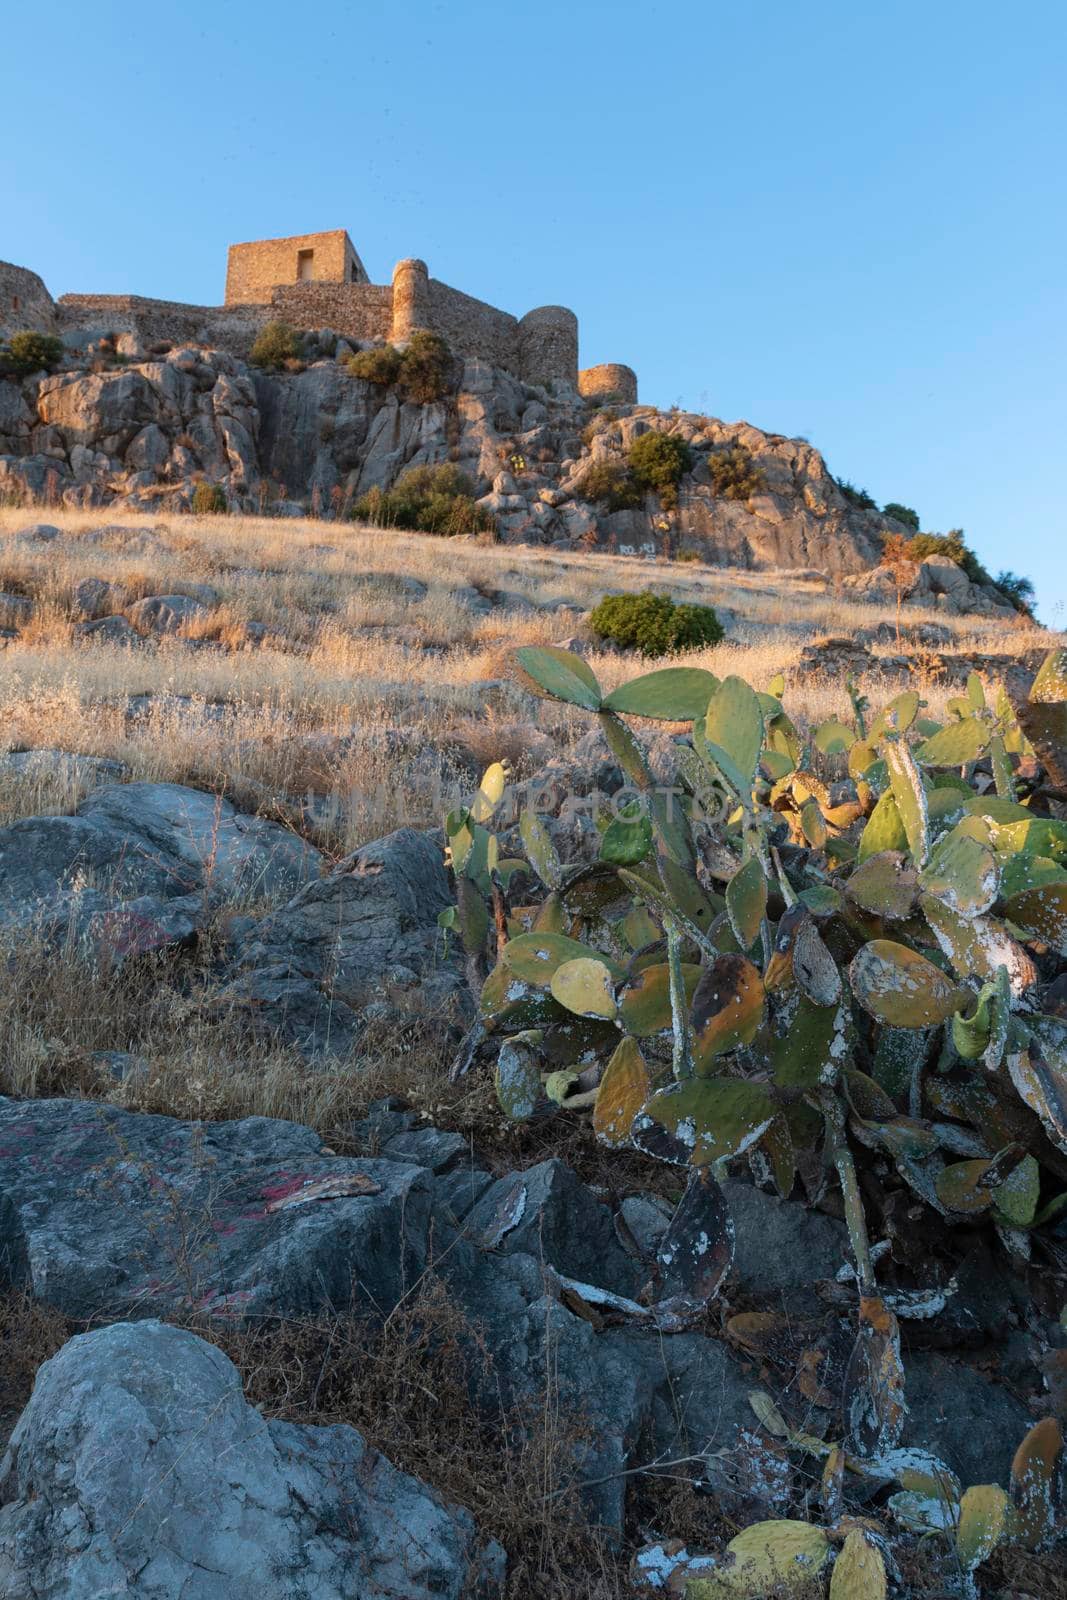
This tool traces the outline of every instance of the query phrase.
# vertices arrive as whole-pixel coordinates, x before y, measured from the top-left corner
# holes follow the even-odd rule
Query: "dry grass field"
[[[848,601],[815,576],[748,572],[451,540],[309,520],[125,517],[109,512],[44,512],[58,538],[27,537],[33,513],[0,509],[0,644],[0,826],[23,817],[72,812],[92,786],[121,778],[189,783],[299,831],[335,860],[403,823],[433,827],[489,761],[506,758],[521,781],[590,732],[587,716],[529,696],[508,678],[508,652],[515,644],[558,642],[581,631],[581,616],[606,592],[652,588],[719,607],[728,631],[723,644],[683,659],[764,687],[821,636],[851,636],[888,619],[875,607]],[[491,1092],[457,1093],[444,1081],[445,1044],[432,1017],[418,1042],[370,1033],[360,1049],[359,1072],[310,1070],[293,1049],[252,1044],[244,1028],[214,1005],[213,939],[209,930],[190,963],[102,971],[79,950],[35,949],[22,938],[0,961],[0,1093],[99,1093],[140,1108],[196,1117],[283,1116],[314,1125],[331,1138],[376,1095],[398,1089],[452,1126],[502,1129]],[[1053,641],[1041,630],[905,609],[904,651],[915,628],[936,620],[952,631],[941,655],[1012,655]],[[120,645],[78,633],[93,615],[122,612],[144,596],[185,594],[209,602],[172,635],[132,634]],[[849,710],[844,682],[810,674],[790,680],[785,705],[800,726]],[[859,686],[876,705],[901,685],[894,625]],[[648,670],[639,656],[591,649],[588,658],[607,687]],[[915,648],[910,669],[936,715],[949,692],[930,651]],[[98,1062],[108,1051],[134,1051],[148,1069],[119,1086]],[[19,751],[66,752],[93,760],[7,759]],[[85,608],[86,579],[97,580],[96,602]],[[231,904],[218,913],[220,935],[227,916],[248,908]]]
[[[532,700],[507,681],[507,651],[516,644],[558,642],[578,630],[581,616],[607,591],[654,589],[719,607],[728,627],[724,644],[685,660],[765,686],[776,672],[794,667],[806,645],[823,636],[848,636],[887,619],[877,607],[855,603],[813,576],[741,571],[428,537],[311,520],[117,517],[109,511],[41,513],[61,535],[48,541],[22,537],[33,514],[0,509],[0,596],[0,627],[12,634],[0,654],[0,752],[43,748],[120,761],[130,778],[178,781],[225,793],[247,809],[290,821],[338,856],[403,822],[428,825],[439,819],[441,795],[466,784],[474,766],[507,756],[521,777],[589,731],[586,719]],[[0,764],[0,821],[72,808],[94,776],[89,765]],[[172,635],[116,644],[80,636],[79,622],[127,608],[143,596],[179,594],[208,602]],[[922,622],[942,622],[953,634],[942,654],[1011,654],[1051,640],[1046,632],[906,608],[904,644]],[[791,686],[786,707],[800,724],[848,710],[843,683],[809,677]],[[593,651],[588,659],[609,687],[646,669],[639,657]],[[948,691],[917,648],[911,666],[935,714]],[[878,671],[877,657],[897,655],[896,640],[874,647],[874,668],[859,685],[874,701],[900,679]],[[76,604],[76,585],[99,580],[92,605]]]

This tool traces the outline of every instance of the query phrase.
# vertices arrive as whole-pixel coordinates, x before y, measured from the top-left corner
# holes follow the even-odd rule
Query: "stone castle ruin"
[[[421,329],[441,334],[458,355],[486,361],[526,383],[546,386],[565,384],[587,397],[611,394],[624,403],[637,403],[637,376],[627,365],[607,364],[578,369],[578,320],[568,307],[540,306],[517,318],[431,277],[424,261],[410,258],[396,264],[390,285],[373,285],[345,229],[236,244],[229,247],[225,297],[222,307],[197,306],[130,295],[66,294],[54,303],[41,279],[25,269],[0,263],[0,333],[28,327],[61,334],[90,330],[134,334],[143,343],[202,343],[246,357],[258,332],[270,321],[282,320],[302,329],[328,328],[354,343],[402,342]]]

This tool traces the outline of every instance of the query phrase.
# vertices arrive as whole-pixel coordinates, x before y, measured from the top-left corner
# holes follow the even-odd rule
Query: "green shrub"
[[[918,514],[914,509],[894,501],[883,505],[883,514],[903,524],[917,533],[920,528],[920,519]]]
[[[196,483],[192,500],[192,510],[195,515],[209,515],[226,513],[228,509],[226,495],[221,486],[204,481]]]
[[[633,475],[623,462],[610,459],[603,459],[590,464],[577,484],[578,493],[585,499],[604,503],[611,512],[639,507],[642,502],[643,494]]]
[[[398,381],[403,360],[400,353],[391,343],[358,352],[348,357],[345,364],[349,373],[354,377],[382,386],[387,387]]]
[[[0,347],[0,370],[17,377],[27,376],[42,370],[49,370],[58,364],[63,351],[62,340],[53,335],[30,330],[24,330],[12,334],[6,345]]]
[[[837,486],[846,499],[854,506],[860,509],[878,510],[877,504],[873,497],[865,490],[857,487],[847,480],[835,479]]]
[[[354,504],[351,514],[354,519],[375,525],[450,536],[491,532],[495,530],[494,518],[475,503],[472,481],[451,463],[409,468],[389,491],[373,487]]]
[[[285,322],[276,320],[266,323],[255,339],[249,355],[249,363],[268,370],[278,370],[290,361],[297,360],[300,354],[300,339],[296,331]]]
[[[1029,616],[1033,616],[1033,603],[1035,596],[1034,584],[1028,577],[1017,574],[1009,570],[1002,570],[994,579],[995,587],[1005,595],[1020,613]]]
[[[637,484],[658,494],[665,509],[672,509],[677,503],[677,489],[682,476],[692,468],[692,453],[685,441],[676,435],[651,431],[636,438],[628,451],[628,461],[631,472]]]
[[[399,380],[407,399],[418,404],[426,404],[442,399],[453,387],[452,379],[454,364],[452,354],[445,340],[435,333],[420,331],[413,334],[400,358]]]
[[[906,552],[911,559],[921,561],[929,556],[938,556],[950,559],[957,563],[972,582],[986,584],[993,582],[990,574],[972,550],[965,544],[963,529],[954,529],[943,535],[932,533],[915,534],[907,543]]]
[[[713,608],[694,604],[676,604],[664,595],[644,593],[605,596],[589,616],[589,626],[597,636],[625,648],[639,650],[644,656],[658,656],[714,645],[724,638],[724,630]]]
[[[735,501],[747,501],[764,487],[764,476],[755,465],[750,451],[744,445],[736,445],[723,450],[709,452],[707,463],[715,495]]]

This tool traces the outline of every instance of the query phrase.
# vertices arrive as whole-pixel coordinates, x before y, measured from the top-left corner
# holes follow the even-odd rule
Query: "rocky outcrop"
[[[340,516],[368,489],[389,487],[407,467],[452,462],[466,472],[504,540],[572,546],[579,543],[638,555],[685,549],[711,562],[746,568],[816,568],[826,575],[866,573],[878,560],[883,534],[897,525],[845,496],[812,446],[743,424],[623,403],[600,409],[564,382],[541,388],[479,360],[463,361],[456,390],[430,405],[405,402],[396,390],[353,378],[343,363],[352,345],[325,330],[307,336],[302,371],[257,372],[228,352],[189,345],[150,357],[131,334],[110,342],[99,330],[81,337],[68,331],[65,369],[52,376],[0,383],[0,486],[76,505],[116,502],[143,509],[188,508],[198,480],[219,486],[232,509],[286,508]],[[631,443],[650,428],[680,436],[692,449],[695,463],[681,485],[677,507],[667,510],[655,494],[623,512],[585,498],[582,479],[590,464],[623,459]],[[720,493],[708,463],[729,449],[747,452],[757,486],[743,499]]]
[[[616,1531],[622,1526],[628,1469],[640,1461],[728,1449],[754,1420],[748,1399],[754,1374],[730,1344],[706,1330],[665,1334],[597,1311],[597,1291],[630,1296],[645,1277],[670,1211],[654,1194],[632,1193],[611,1205],[557,1159],[492,1178],[464,1138],[435,1129],[392,1103],[380,1103],[349,1137],[376,1149],[373,1157],[339,1157],[323,1151],[313,1130],[263,1118],[220,1124],[192,1123],[67,1100],[0,1102],[0,1277],[81,1320],[136,1316],[284,1317],[359,1313],[385,1317],[428,1268],[442,1280],[492,1364],[473,1379],[478,1404],[513,1425],[550,1390],[562,1413],[586,1424],[576,1463],[591,1516]],[[1029,1417],[1013,1394],[958,1357],[961,1347],[996,1352],[1019,1321],[1009,1288],[988,1261],[964,1279],[938,1349],[908,1350],[908,1442],[935,1450],[968,1482],[1004,1477]],[[849,1350],[835,1275],[847,1252],[844,1224],[736,1181],[727,1187],[739,1241],[726,1301],[804,1319]],[[22,1432],[30,1460],[42,1414]],[[560,1277],[585,1285],[585,1302],[568,1295]],[[921,1324],[927,1347],[937,1337],[938,1317]],[[22,1504],[18,1525],[41,1527]],[[944,1394],[951,1393],[954,1420],[944,1418]],[[136,1409],[114,1425],[136,1427]],[[777,1379],[787,1388],[796,1376],[788,1368]]]
[[[31,817],[0,828],[0,926],[106,947],[112,959],[186,939],[216,904],[235,897],[284,898],[319,873],[320,853],[281,825],[239,813],[222,798],[173,784],[117,783],[95,788],[73,815]]]
[[[973,614],[1005,618],[1015,617],[1016,611],[992,583],[974,583],[954,560],[940,556],[929,556],[900,570],[900,595],[909,604],[938,609],[950,615]],[[895,606],[898,590],[897,575],[887,567],[879,565],[872,570],[846,576],[842,586],[854,597],[876,603],[885,608]]]
[[[328,871],[321,853],[285,826],[242,813],[222,797],[174,784],[107,782],[91,790],[72,815],[29,817],[0,829],[0,928],[73,944],[112,962],[197,940],[219,907],[246,905],[259,913],[230,917],[230,935],[219,956],[219,1007],[246,1020],[255,1032],[293,1044],[311,1055],[346,1053],[367,1020],[412,1012],[439,1019],[462,1011],[465,1001],[459,970],[443,953],[436,916],[452,902],[440,842],[431,835],[407,828],[369,844]],[[74,790],[112,774],[86,758],[40,750],[1,757],[0,765],[50,778]]]
[[[0,1471],[0,1592],[9,1600],[94,1600],[119,1593],[133,1600],[261,1600],[285,1594],[319,1600],[452,1600],[499,1593],[505,1559],[499,1546],[483,1547],[471,1516],[393,1466],[350,1426],[316,1427],[266,1420],[245,1401],[238,1372],[222,1351],[189,1332],[152,1321],[110,1326],[73,1338],[41,1369]]]

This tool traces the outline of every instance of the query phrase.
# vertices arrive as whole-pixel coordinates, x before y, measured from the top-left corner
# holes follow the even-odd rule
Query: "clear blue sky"
[[[837,475],[919,510],[924,528],[962,527],[986,564],[1031,574],[1045,620],[1067,623],[1067,336],[1065,330],[1067,267],[1067,8],[1058,0],[1013,9],[957,0],[740,5],[714,0],[517,4],[426,0],[367,4],[183,0],[181,7],[59,1],[5,10],[0,118],[0,256],[37,269],[53,291],[127,291],[211,303],[221,300],[227,242],[346,226],[376,282],[404,255],[425,256],[434,275],[515,312],[563,301],[580,315],[583,365],[617,358],[637,368],[643,397],[811,438]]]

